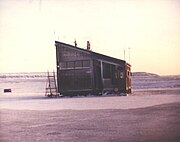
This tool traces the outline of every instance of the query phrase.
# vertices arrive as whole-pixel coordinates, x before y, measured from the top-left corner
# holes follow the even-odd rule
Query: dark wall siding
[[[59,45],[57,51],[58,49],[58,57],[59,59],[57,60],[62,61],[69,61],[80,60],[84,59],[82,60],[88,59],[90,58],[90,54],[84,53],[86,52],[81,52],[77,50],[69,48],[66,47],[68,46],[63,45]]]
[[[57,46],[57,61],[58,69],[57,67],[58,73],[57,77],[58,79],[58,85],[59,91],[63,93],[76,91],[81,90],[85,90],[92,89],[91,72],[92,74],[91,67],[91,58],[90,54],[84,53],[86,52],[81,52],[77,50],[69,48],[69,46],[60,44],[60,45]]]
[[[58,89],[66,91],[80,90],[87,89],[91,89],[91,80],[90,69],[79,69],[77,70],[73,69],[71,70],[60,70],[59,79],[60,77],[60,88]]]

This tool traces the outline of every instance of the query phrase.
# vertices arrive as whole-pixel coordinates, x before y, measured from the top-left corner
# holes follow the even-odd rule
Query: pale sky
[[[85,48],[86,46],[86,41],[90,40],[92,51],[97,52],[124,60],[124,48],[125,50],[125,58],[132,66],[132,72],[141,71],[159,74],[160,75],[173,75],[180,74],[180,1],[178,0],[0,0],[0,72],[32,72],[51,71],[56,70],[56,59],[54,41],[57,40],[73,45],[74,39],[78,42],[78,47]],[[130,57],[129,54],[129,47],[130,49]]]

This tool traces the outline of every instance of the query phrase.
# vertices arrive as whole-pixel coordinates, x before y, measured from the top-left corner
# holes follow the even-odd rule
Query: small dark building
[[[56,50],[57,68],[57,76],[58,92],[66,96],[79,95],[94,94],[111,93],[115,92],[116,93],[131,93],[131,65],[122,60],[114,58],[108,56],[93,52],[88,49],[88,50],[80,48],[67,44],[61,42],[55,41]]]

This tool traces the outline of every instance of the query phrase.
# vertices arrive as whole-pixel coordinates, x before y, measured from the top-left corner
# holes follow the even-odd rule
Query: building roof
[[[85,49],[77,47],[76,47],[72,45],[57,41],[55,41],[55,45],[59,44],[67,46],[70,48],[77,50],[79,50],[83,52],[85,52],[92,55],[94,58],[98,58],[103,60],[107,60],[115,63],[122,63],[122,62],[126,63],[126,61],[112,57],[105,55],[95,52]],[[127,63],[130,67],[131,65]]]

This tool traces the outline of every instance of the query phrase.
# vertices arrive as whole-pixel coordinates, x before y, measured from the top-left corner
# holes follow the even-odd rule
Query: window
[[[114,73],[114,79],[122,79],[124,75],[123,70],[123,68],[119,66],[116,66]]]
[[[90,67],[90,61],[88,60],[84,60],[83,63],[83,67]]]
[[[81,68],[82,66],[82,61],[75,61],[75,68]]]
[[[84,66],[85,68],[90,67],[90,61],[88,60],[83,60],[85,61],[80,60],[78,61],[74,61],[60,62],[59,66],[61,70],[62,69],[82,69]]]
[[[71,62],[67,62],[67,68],[74,68],[74,62],[70,61]]]
[[[122,79],[124,75],[123,70],[123,68],[119,66],[117,69],[118,74],[118,78],[121,79]]]
[[[62,69],[66,68],[66,62],[60,62],[60,68]]]
[[[119,77],[121,80],[124,76],[122,71],[119,71]]]
[[[103,78],[107,79],[111,77],[111,65],[107,63],[103,63]]]

